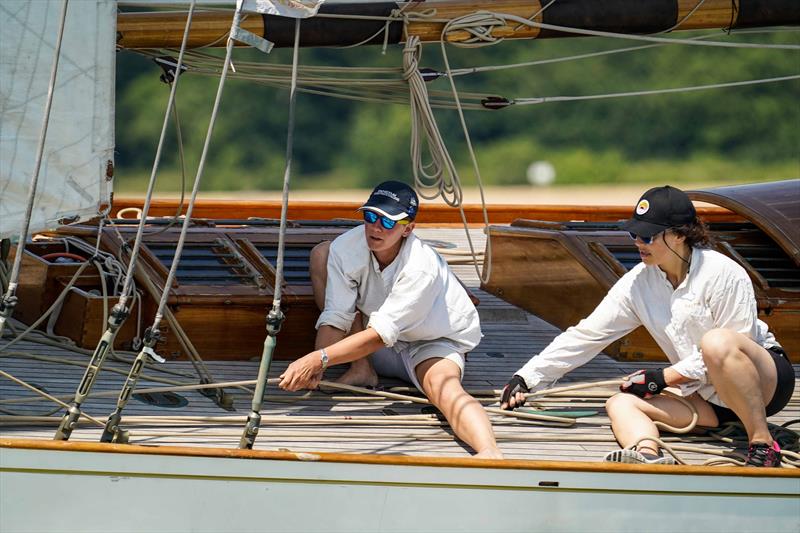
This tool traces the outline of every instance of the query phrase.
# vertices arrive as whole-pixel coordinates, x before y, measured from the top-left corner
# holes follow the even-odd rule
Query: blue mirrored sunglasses
[[[370,224],[375,223],[379,218],[382,226],[386,229],[390,230],[395,227],[396,224],[406,225],[409,223],[409,219],[404,219],[397,221],[391,219],[385,216],[379,215],[372,211],[364,210],[363,212],[362,210],[364,221]]]
[[[649,237],[640,236],[632,232],[628,232],[632,240],[636,241],[638,237],[645,245],[650,245],[663,231]]]

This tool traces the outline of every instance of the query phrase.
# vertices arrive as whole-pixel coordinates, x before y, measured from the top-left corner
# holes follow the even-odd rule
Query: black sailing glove
[[[515,397],[517,393],[528,393],[529,390],[524,380],[518,375],[514,375],[505,386],[502,392],[501,399],[501,405],[506,404],[505,410],[513,410],[514,407],[510,405],[510,400]]]
[[[666,386],[663,369],[652,369],[650,370],[640,370],[626,377],[625,382],[620,385],[620,391],[631,393],[641,398],[646,399],[650,398],[660,393]]]

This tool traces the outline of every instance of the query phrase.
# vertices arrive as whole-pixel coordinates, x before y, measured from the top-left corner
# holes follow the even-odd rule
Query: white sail
[[[30,229],[34,232],[53,228],[61,222],[91,218],[111,202],[114,138],[114,104],[116,4],[113,0],[94,0],[69,3],[58,71]],[[54,56],[62,3],[58,1],[1,0],[0,5],[0,165],[0,239],[19,234],[26,209],[29,185],[34,168]]]
[[[256,13],[296,18],[307,18],[316,15],[320,7],[326,0],[246,0],[242,0],[242,11],[250,13]],[[182,5],[187,6],[192,2],[188,0],[122,0],[118,3],[122,6],[129,5],[139,7],[144,5],[151,6],[169,6]],[[199,7],[216,7],[233,9],[239,4],[238,0],[195,0],[195,4]],[[327,0],[329,3],[377,2],[379,0]]]

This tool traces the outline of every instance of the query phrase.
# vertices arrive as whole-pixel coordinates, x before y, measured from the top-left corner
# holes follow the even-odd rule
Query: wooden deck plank
[[[256,449],[377,454],[423,455],[458,457],[470,454],[466,446],[454,439],[449,428],[418,425],[294,425],[265,423],[256,442]],[[471,265],[457,264],[452,269],[481,300],[480,309],[484,339],[468,357],[464,382],[467,389],[498,389],[533,355],[545,347],[559,332],[557,328],[479,289],[479,276]],[[598,411],[596,416],[581,419],[570,428],[499,422],[494,427],[501,448],[508,458],[577,461],[598,461],[609,451],[617,448],[601,399],[553,398],[536,403],[541,407]],[[334,399],[354,396],[349,393],[316,393],[297,403],[276,402],[274,398],[289,400],[299,395],[285,393],[270,385],[262,413],[264,417],[281,416],[371,416],[384,421],[395,415],[421,414],[426,406],[387,399],[348,401]],[[44,388],[52,395],[73,395],[89,357],[25,340],[17,344],[13,351],[70,360],[79,366],[40,361],[7,353],[0,356],[0,369]],[[129,425],[133,443],[163,445],[237,447],[243,423],[158,426]],[[227,389],[234,400],[234,409],[227,412],[197,391],[176,393],[188,403],[179,409],[161,408],[131,399],[124,416],[144,416],[247,416],[251,397],[246,391]],[[603,354],[559,380],[561,384],[612,379],[642,368],[658,367],[661,363],[618,362]],[[166,386],[152,377],[184,383],[197,383],[197,377],[189,361],[170,361],[163,365],[149,364],[138,388]],[[217,382],[253,380],[257,375],[258,361],[236,362],[210,361],[205,364]],[[0,425],[0,436],[51,439],[62,412],[56,412],[48,425],[24,426]],[[462,251],[468,249],[462,229],[417,229],[422,238],[439,241]],[[86,412],[103,421],[115,406],[116,397],[90,397],[84,406]],[[124,375],[106,370],[101,373],[92,392],[117,392],[124,381]],[[55,409],[51,402],[32,402],[25,404],[1,404],[0,408],[31,415]],[[789,406],[769,421],[778,424],[800,417],[800,393],[797,389]],[[3,378],[0,382],[0,400],[32,396],[30,392]],[[99,440],[101,429],[93,425],[82,425],[73,433],[72,440],[90,442]],[[680,453],[687,462],[698,465],[710,457],[701,453]],[[477,249],[483,251],[485,239],[480,228],[470,230]],[[287,365],[287,361],[274,361],[269,377],[277,377]],[[719,443],[699,443],[700,448],[729,451],[730,446]],[[128,372],[128,364],[109,360],[105,368]],[[398,380],[381,379],[381,387],[409,386]],[[325,377],[334,380],[344,369],[332,367]],[[159,372],[160,368],[178,371],[185,376],[174,376]]]

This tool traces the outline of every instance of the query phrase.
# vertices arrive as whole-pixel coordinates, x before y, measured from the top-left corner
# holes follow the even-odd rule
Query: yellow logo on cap
[[[636,214],[641,215],[645,214],[649,209],[650,205],[649,206],[649,201],[646,199],[641,199],[636,208]]]

